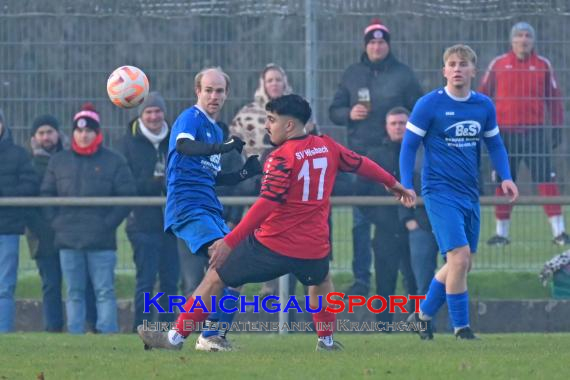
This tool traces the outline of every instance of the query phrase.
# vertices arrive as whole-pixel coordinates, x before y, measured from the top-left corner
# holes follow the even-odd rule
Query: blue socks
[[[207,329],[202,332],[202,336],[205,338],[218,335],[224,337],[231,325],[236,312],[228,313],[223,312],[218,306],[216,313],[211,313],[206,323]],[[232,289],[225,287],[223,291],[221,298],[228,296],[234,297],[232,298],[226,298],[224,301],[224,309],[229,310],[238,307],[238,301],[240,293],[236,289]],[[215,323],[219,323],[218,329],[210,329],[209,327]],[[219,328],[223,326],[223,331]]]
[[[421,313],[427,316],[431,317],[435,316],[440,307],[445,303],[446,299],[446,295],[445,284],[441,283],[434,277],[431,282],[427,292],[426,299],[421,303],[420,308]]]
[[[453,326],[456,330],[463,327],[469,326],[469,301],[468,290],[463,293],[457,294],[447,294],[447,299],[449,315]]]

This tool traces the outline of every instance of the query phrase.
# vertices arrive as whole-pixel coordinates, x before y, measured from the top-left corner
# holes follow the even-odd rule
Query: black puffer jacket
[[[388,229],[394,227],[399,228],[403,227],[408,220],[415,219],[421,228],[431,232],[431,226],[425,209],[422,205],[412,209],[401,206],[377,206],[375,207],[361,207],[361,211],[374,223]],[[401,143],[391,141],[389,138],[385,138],[381,146],[369,151],[369,158],[380,165],[387,171],[391,173],[396,179],[400,179],[399,164],[399,159]],[[393,196],[384,187],[370,181],[364,180],[356,182],[356,195],[381,196]],[[420,188],[420,174],[419,171],[415,173],[415,186]],[[417,194],[420,194],[419,189],[417,189]]]
[[[153,144],[141,133],[139,126],[139,119],[137,118],[129,123],[126,133],[119,146],[119,150],[124,156],[135,179],[136,187],[138,196],[164,196],[166,191],[164,177],[155,177],[154,175],[157,162],[161,163],[165,165],[168,153],[169,135],[163,139],[156,150]],[[163,211],[161,207],[134,207],[127,218],[127,232],[163,232]]]
[[[32,166],[31,158],[24,148],[14,144],[10,131],[4,125],[0,137],[0,197],[7,197],[33,196],[38,194],[39,188],[39,178]],[[30,210],[25,208],[9,207],[0,207],[0,235],[23,234],[28,214]]]
[[[358,153],[366,155],[369,149],[380,145],[386,134],[384,127],[386,114],[393,107],[402,106],[411,111],[416,101],[423,93],[414,72],[406,65],[398,61],[391,53],[383,61],[372,63],[364,52],[361,61],[350,66],[344,72],[337,91],[329,108],[329,117],[334,124],[348,126],[348,144],[350,148]],[[371,111],[365,120],[357,121],[350,120],[350,111],[358,102],[358,91],[362,88],[369,88],[371,100]]]
[[[88,156],[82,156],[71,150],[62,151],[54,155],[49,162],[48,166],[41,188],[41,195],[46,196],[73,197],[116,196],[134,196],[136,192],[134,180],[125,160],[122,156],[102,146],[95,154]],[[62,207],[53,209],[47,209],[50,221],[55,232],[55,246],[60,249],[84,249],[93,250],[116,249],[116,229],[129,212],[129,207]]]
[[[379,165],[396,178],[399,179],[399,156],[401,144],[397,143],[385,138],[380,146],[370,150],[368,153],[368,157]],[[401,226],[398,215],[398,206],[392,206],[359,207],[360,209],[369,220],[378,226],[385,229],[390,229],[394,227],[400,230]],[[362,179],[356,182],[356,195],[377,196],[392,196],[383,186],[371,181]]]

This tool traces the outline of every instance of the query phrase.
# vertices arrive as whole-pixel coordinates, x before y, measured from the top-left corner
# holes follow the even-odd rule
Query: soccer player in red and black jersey
[[[335,314],[327,312],[326,295],[334,290],[329,274],[329,263],[330,243],[328,217],[330,210],[330,199],[337,171],[353,172],[385,186],[408,208],[415,204],[415,194],[403,188],[393,176],[369,159],[351,151],[327,136],[306,135],[304,127],[311,115],[311,109],[307,101],[298,95],[290,94],[270,101],[266,106],[267,116],[266,129],[273,145],[278,146],[270,155],[265,163],[260,196],[237,227],[225,237],[215,242],[209,249],[210,267],[204,279],[184,306],[186,313],[181,313],[177,322],[177,329],[166,333],[146,331],[139,327],[139,334],[146,346],[152,348],[180,349],[185,339],[198,324],[208,317],[200,307],[188,312],[199,296],[208,310],[211,310],[211,296],[218,296],[225,286],[237,287],[247,283],[267,281],[289,273],[294,274],[304,285],[309,286],[310,307],[316,309],[319,304],[319,295],[323,299],[321,311],[312,314],[318,337],[317,350],[338,350],[343,348],[332,336],[336,319]]]

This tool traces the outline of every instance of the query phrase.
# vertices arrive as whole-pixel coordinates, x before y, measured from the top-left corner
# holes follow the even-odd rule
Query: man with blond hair
[[[429,217],[440,251],[447,261],[436,274],[429,287],[425,300],[420,306],[420,313],[411,314],[409,321],[427,321],[427,330],[420,332],[421,339],[433,339],[431,320],[446,301],[456,339],[476,339],[469,324],[469,300],[467,286],[467,276],[472,264],[472,255],[476,253],[480,227],[479,184],[479,168],[481,141],[485,142],[493,165],[502,178],[501,189],[514,201],[518,195],[518,190],[511,178],[507,153],[499,133],[494,105],[488,97],[470,90],[475,75],[477,58],[475,53],[468,45],[454,45],[446,50],[443,56],[443,75],[447,81],[446,86],[432,91],[418,100],[408,121],[400,155],[400,173],[403,186],[412,190],[415,156],[421,142],[426,147],[422,175],[422,194]]]

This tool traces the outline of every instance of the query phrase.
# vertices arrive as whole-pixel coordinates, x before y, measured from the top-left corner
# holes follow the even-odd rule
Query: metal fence
[[[233,79],[232,93],[223,111],[223,120],[230,121],[240,107],[252,100],[260,70],[269,62],[276,62],[284,67],[295,90],[305,95],[312,101],[317,121],[321,126],[330,126],[327,110],[343,70],[358,59],[363,49],[363,28],[377,15],[391,28],[392,49],[396,57],[413,68],[426,91],[442,84],[441,55],[445,47],[458,42],[468,43],[478,52],[481,72],[494,57],[509,50],[509,31],[514,22],[526,19],[537,28],[537,51],[549,58],[556,72],[567,109],[570,90],[570,2],[558,0],[450,0],[445,2],[437,0],[269,0],[261,2],[250,0],[173,0],[166,2],[151,0],[46,0],[42,1],[0,0],[0,105],[20,144],[27,144],[29,127],[34,117],[42,113],[53,113],[70,130],[72,116],[84,101],[93,101],[101,113],[107,144],[112,145],[124,132],[124,126],[137,112],[117,109],[106,99],[105,84],[109,73],[119,65],[129,64],[141,67],[149,77],[152,88],[164,94],[167,100],[169,119],[174,119],[178,113],[193,102],[193,76],[202,66],[221,65]],[[563,186],[570,181],[568,159],[570,147],[568,132],[563,134],[562,142],[555,152],[556,171]],[[529,177],[523,169],[519,182],[527,193],[535,192]],[[489,183],[488,170],[483,178]]]
[[[44,0],[0,0],[0,107],[18,142],[26,146],[32,121],[38,114],[49,113],[59,117],[68,133],[71,128],[71,118],[84,101],[92,101],[100,111],[108,145],[112,146],[123,133],[128,120],[136,116],[136,112],[118,109],[108,101],[105,91],[106,78],[114,68],[126,64],[141,67],[149,77],[152,89],[160,91],[167,100],[167,116],[172,121],[181,110],[193,103],[193,76],[204,66],[221,65],[233,79],[232,92],[223,112],[222,119],[229,122],[240,107],[252,100],[260,70],[269,62],[276,62],[284,67],[295,90],[311,99],[319,125],[330,126],[327,110],[344,68],[357,61],[363,48],[362,31],[372,17],[380,17],[391,30],[393,53],[403,62],[413,68],[426,91],[442,84],[441,55],[445,47],[458,42],[468,43],[478,52],[481,70],[496,56],[509,50],[509,34],[512,24],[523,19],[533,24],[538,33],[536,43],[539,53],[549,58],[556,72],[566,110],[570,97],[570,2],[563,0],[447,0],[239,0]],[[535,269],[541,261],[557,251],[550,242],[550,233],[539,206],[525,206],[516,208],[513,221],[513,244],[504,249],[488,249],[482,241],[480,268]],[[350,213],[342,208],[334,210],[338,221],[335,227],[339,257],[345,257],[338,268],[349,268],[351,250]],[[563,194],[570,194],[570,135],[564,131],[561,143],[554,152],[555,168]],[[523,165],[518,182],[524,195],[533,195],[537,189]],[[493,233],[492,208],[485,207],[482,239]],[[485,160],[482,176],[486,193],[491,194],[493,186]],[[122,241],[121,246],[126,258],[122,267],[129,267],[128,242]]]
[[[504,199],[492,197],[482,197],[482,225],[478,252],[474,266],[474,271],[539,271],[545,262],[566,249],[552,244],[548,225],[539,205],[543,203],[551,203],[570,204],[570,197],[566,196],[549,199],[538,197],[520,197],[513,216],[512,243],[504,247],[490,247],[485,244],[486,240],[494,234],[493,212],[492,205],[504,203]],[[332,240],[333,258],[331,269],[337,272],[350,272],[353,254],[352,243],[352,212],[351,205],[376,205],[397,204],[396,200],[390,197],[332,197]],[[59,207],[74,206],[129,205],[145,206],[162,205],[165,199],[159,197],[143,198],[139,197],[107,198],[0,198],[0,207],[7,205],[14,206],[38,206],[55,205]],[[118,256],[117,271],[134,271],[131,247],[122,226],[117,230]],[[23,273],[33,273],[36,269],[35,264],[29,257],[27,244],[22,236],[20,248],[21,256],[19,271]],[[251,205],[255,197],[221,197],[224,205]]]

